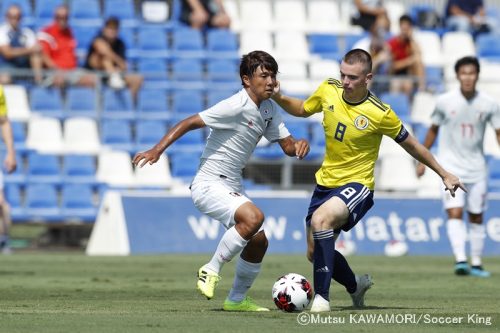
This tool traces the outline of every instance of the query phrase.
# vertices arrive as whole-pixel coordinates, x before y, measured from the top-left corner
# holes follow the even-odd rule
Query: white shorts
[[[242,187],[221,178],[216,180],[195,180],[191,186],[191,194],[193,202],[199,211],[222,223],[226,229],[227,229],[235,225],[234,215],[237,209],[246,202],[252,202],[243,192]]]
[[[474,183],[468,183],[464,184],[467,190],[467,194],[459,188],[455,193],[455,197],[454,198],[451,196],[449,191],[442,190],[443,194],[443,204],[445,209],[448,209],[462,207],[466,207],[467,212],[474,214],[478,214],[482,213],[486,210],[487,206],[486,193],[487,195],[487,185],[486,180],[484,180]]]

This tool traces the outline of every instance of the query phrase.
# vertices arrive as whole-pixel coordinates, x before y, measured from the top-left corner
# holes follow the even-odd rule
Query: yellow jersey
[[[7,111],[6,100],[5,98],[3,86],[0,85],[0,117],[4,117],[7,116]]]
[[[319,185],[333,188],[341,186],[351,182],[358,182],[373,190],[375,185],[374,170],[379,151],[382,135],[386,135],[400,142],[405,140],[408,134],[401,121],[389,105],[383,103],[369,91],[365,99],[355,104],[348,103],[343,97],[344,90],[340,81],[335,79],[328,79],[323,82],[313,94],[304,103],[304,108],[308,116],[323,111],[323,120],[322,124],[324,128],[326,147],[324,160],[320,168],[316,173],[316,180]]]

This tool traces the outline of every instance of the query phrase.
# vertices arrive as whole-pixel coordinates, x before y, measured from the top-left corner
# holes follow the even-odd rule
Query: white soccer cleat
[[[356,276],[357,287],[355,292],[350,294],[353,302],[353,306],[357,308],[361,308],[364,307],[364,296],[367,290],[370,289],[373,284],[372,278],[370,275],[366,274],[361,276]]]
[[[311,312],[329,312],[330,310],[330,306],[329,302],[320,295],[318,294],[316,294],[313,301],[310,311]]]

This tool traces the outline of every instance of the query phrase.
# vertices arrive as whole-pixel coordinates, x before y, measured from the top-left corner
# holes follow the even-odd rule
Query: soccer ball
[[[402,256],[407,254],[409,249],[407,243],[403,241],[393,240],[391,240],[385,245],[384,250],[386,256],[393,257],[397,257]]]
[[[302,275],[294,273],[289,273],[279,278],[274,284],[272,290],[272,297],[278,309],[288,312],[301,311],[305,309],[309,304],[312,297],[312,288],[308,280]]]

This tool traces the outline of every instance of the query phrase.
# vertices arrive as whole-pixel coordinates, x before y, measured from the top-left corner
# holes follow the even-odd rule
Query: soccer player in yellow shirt
[[[1,134],[5,144],[6,152],[4,163],[4,168],[8,173],[13,172],[16,168],[16,158],[14,149],[12,129],[10,122],[7,116],[7,107],[3,87],[0,85],[0,126]],[[10,212],[10,208],[4,197],[3,190],[3,180],[2,173],[0,170],[0,251],[4,254],[10,254],[9,237],[9,230],[11,223]]]
[[[312,312],[330,311],[329,296],[329,289],[332,278],[346,287],[352,298],[354,307],[364,307],[364,294],[373,284],[369,275],[355,276],[344,257],[334,247],[335,241],[342,230],[349,232],[373,205],[374,177],[374,170],[383,134],[387,135],[396,141],[413,157],[426,165],[440,176],[446,188],[453,196],[458,188],[465,189],[458,178],[444,169],[426,148],[410,135],[394,111],[370,92],[367,87],[373,76],[371,56],[365,50],[353,49],[345,55],[340,66],[340,80],[332,79],[325,80],[306,101],[280,94],[278,85],[272,98],[287,112],[296,117],[307,117],[322,111],[326,145],[324,161],[316,174],[317,185],[312,196],[306,220],[308,231],[308,257],[313,263],[315,297],[311,308]]]

